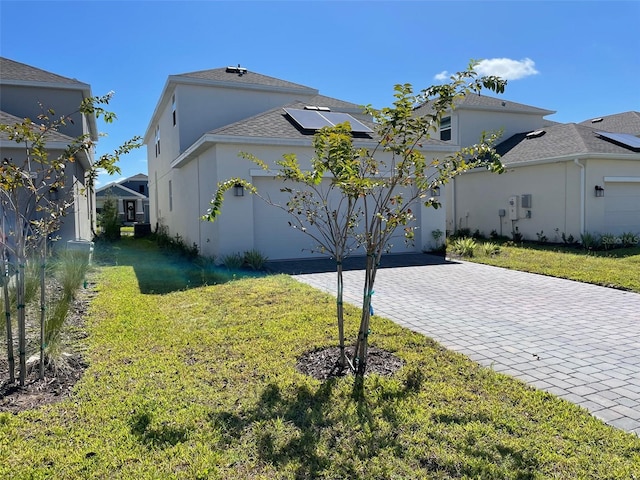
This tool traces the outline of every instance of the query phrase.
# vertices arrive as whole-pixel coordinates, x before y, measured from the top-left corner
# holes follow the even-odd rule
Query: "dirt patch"
[[[340,352],[339,347],[333,346],[308,352],[301,356],[298,360],[296,367],[302,373],[310,376],[319,380],[323,380],[352,374],[351,369],[341,369],[338,364]],[[374,346],[369,347],[369,353],[367,361],[367,374],[376,374],[384,376],[391,376],[400,369],[404,365],[404,361],[399,358],[392,353]],[[347,349],[347,353],[349,357],[353,356],[353,349]]]
[[[71,351],[63,354],[55,364],[49,364],[45,366],[45,375],[43,380],[39,380],[39,358],[27,363],[27,374],[24,387],[18,385],[18,371],[17,344],[14,349],[16,368],[16,382],[12,384],[8,383],[9,375],[8,362],[6,356],[6,333],[2,338],[5,348],[0,349],[2,357],[0,361],[0,412],[9,412],[16,413],[26,410],[34,409],[44,405],[55,403],[71,396],[73,387],[82,376],[87,367],[81,352],[81,340],[86,337],[84,318],[91,300],[95,295],[95,284],[89,282],[85,288],[80,289],[70,307],[66,322],[67,322],[65,344],[78,351]],[[30,344],[29,352],[38,351],[38,347]],[[47,289],[53,291],[60,287],[51,284]],[[32,314],[28,318],[38,318]],[[14,329],[14,341],[17,341],[16,337]],[[32,324],[29,328],[33,330]]]

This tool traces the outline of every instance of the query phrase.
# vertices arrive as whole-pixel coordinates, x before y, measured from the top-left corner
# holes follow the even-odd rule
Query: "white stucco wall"
[[[526,114],[522,113],[500,112],[477,110],[462,109],[453,111],[452,122],[453,133],[452,140],[457,140],[460,145],[466,146],[476,144],[480,139],[482,132],[492,133],[503,129],[502,136],[498,139],[497,144],[509,138],[514,134],[531,131],[543,127],[543,117],[539,115]]]

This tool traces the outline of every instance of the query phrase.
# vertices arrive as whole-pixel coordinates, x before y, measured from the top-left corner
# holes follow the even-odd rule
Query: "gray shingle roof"
[[[580,125],[589,126],[601,130],[611,132],[632,134],[637,136],[640,135],[640,112],[634,111],[631,111],[622,113],[600,117],[596,119],[591,119],[580,122]]]
[[[216,82],[232,82],[240,84],[269,86],[274,87],[284,88],[305,89],[311,92],[317,92],[317,90],[306,86],[253,72],[249,70],[245,73],[241,75],[237,73],[227,71],[227,67],[185,73],[172,76],[176,78],[182,77],[191,78]]]
[[[74,139],[71,137],[56,131],[50,131],[46,136],[47,141],[59,142],[63,142],[67,144],[71,143]],[[18,123],[22,123],[25,119],[13,115],[3,111],[0,111],[0,124],[11,125]],[[4,132],[0,132],[0,140],[10,141],[8,135]],[[21,148],[19,144],[16,143],[16,147]]]
[[[17,81],[22,81],[44,83],[55,83],[82,86],[88,86],[88,85],[75,79],[65,77],[6,58],[0,56],[0,81],[6,82]]]
[[[517,134],[497,145],[496,149],[502,156],[502,161],[505,166],[525,164],[530,162],[572,155],[605,154],[633,154],[635,151],[599,137],[595,132],[601,130],[575,123],[569,123],[550,126],[543,129],[544,134],[527,139],[528,132]]]
[[[515,102],[484,95],[472,94],[468,94],[461,99],[455,102],[456,108],[484,109],[488,109],[496,111],[505,111],[512,112],[529,113],[541,115],[548,115],[556,112],[531,106]],[[418,115],[431,112],[431,102],[428,102],[415,109]]]
[[[272,109],[268,111],[240,121],[219,128],[209,132],[209,134],[249,137],[270,138],[279,138],[294,139],[307,138],[310,140],[314,132],[310,131],[302,131],[295,125],[293,121],[290,121],[283,108],[303,108],[308,102],[295,102],[284,106]],[[422,143],[428,145],[441,145],[450,147],[450,143],[442,141],[436,138],[432,138]],[[375,124],[369,120],[364,119],[361,115],[357,119],[375,131]],[[332,111],[340,111],[340,109],[336,108]],[[347,102],[343,102],[348,105],[353,106]]]

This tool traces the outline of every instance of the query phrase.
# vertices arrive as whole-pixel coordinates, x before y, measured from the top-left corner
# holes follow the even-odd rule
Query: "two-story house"
[[[351,123],[357,145],[375,147],[371,119],[362,114],[362,108],[352,103],[321,95],[316,89],[263,75],[237,66],[169,76],[144,136],[148,157],[151,223],[156,228],[161,225],[172,236],[178,234],[189,244],[195,243],[204,255],[216,257],[256,249],[271,259],[287,259],[318,255],[313,250],[317,245],[307,236],[289,226],[289,214],[240,189],[227,192],[222,216],[213,223],[203,222],[200,217],[207,211],[218,182],[235,177],[250,181],[264,198],[284,204],[286,197],[281,191],[282,182],[274,178],[274,172],[262,170],[248,160],[239,157],[240,152],[250,153],[266,162],[275,170],[275,163],[288,153],[296,154],[303,166],[313,157],[312,139],[321,118],[336,116]],[[415,244],[407,247],[401,235],[394,243],[393,251],[421,251],[433,242],[432,231],[445,229],[445,210],[419,207],[416,211],[417,234]],[[438,139],[424,143],[423,149],[428,158],[443,156],[455,151],[456,147]]]
[[[88,84],[9,59],[0,57],[0,123],[11,125],[22,122],[26,117],[38,123],[38,116],[50,109],[55,111],[55,116],[68,116],[71,120],[47,137],[47,149],[50,156],[58,156],[79,135],[88,135],[94,142],[99,138],[95,117],[79,114],[78,109],[83,99],[91,97],[91,90]],[[87,188],[86,173],[94,161],[93,152],[79,152],[76,161],[69,164],[65,170],[67,178],[66,182],[72,204],[57,234],[63,240],[92,240],[95,217],[95,201],[94,192]],[[0,139],[1,158],[22,163],[26,158],[25,147],[3,135]]]

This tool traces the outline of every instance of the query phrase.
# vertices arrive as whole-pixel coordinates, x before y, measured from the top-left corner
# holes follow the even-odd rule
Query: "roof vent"
[[[329,107],[318,106],[312,105],[308,105],[303,108],[306,110],[324,111],[328,112],[331,111]]]
[[[229,66],[226,68],[226,72],[231,73],[237,73],[239,77],[247,73],[247,69],[243,67],[241,67],[239,63],[236,68],[236,66]]]
[[[526,134],[526,138],[528,139],[537,138],[542,136],[546,133],[545,130],[536,130]]]
[[[506,102],[504,101],[502,101],[501,104],[504,108],[506,106]]]
[[[598,123],[603,121],[603,118],[599,117],[600,118],[595,118],[591,120],[591,123]]]

